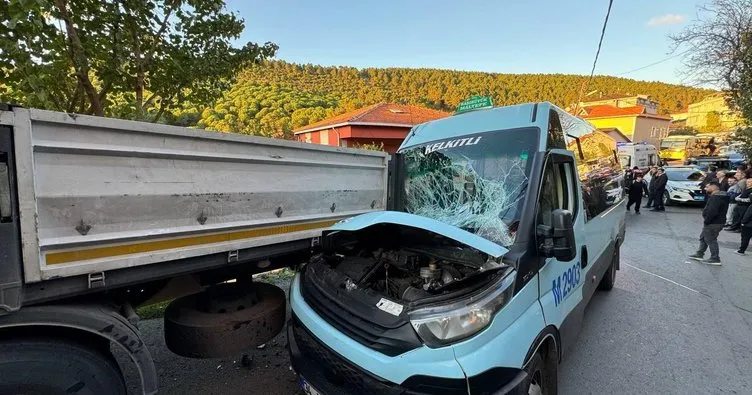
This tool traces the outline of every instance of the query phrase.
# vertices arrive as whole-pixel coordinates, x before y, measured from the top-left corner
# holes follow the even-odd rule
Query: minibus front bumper
[[[525,384],[526,374],[523,370],[511,368],[493,368],[479,375],[464,379],[416,375],[410,377],[402,383],[398,384],[378,377],[348,361],[317,339],[293,314],[287,329],[288,341],[292,367],[299,377],[320,393],[324,395],[337,394],[382,394],[389,395],[454,394],[483,393],[496,395],[515,393]]]

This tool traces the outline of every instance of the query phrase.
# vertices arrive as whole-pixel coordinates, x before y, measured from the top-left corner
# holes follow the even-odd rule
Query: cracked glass
[[[524,128],[469,135],[407,148],[401,151],[405,174],[404,181],[403,206],[407,212],[437,220],[463,229],[506,247],[513,244],[521,214],[522,204],[528,188],[529,173],[533,155],[537,148],[540,130],[536,128]]]

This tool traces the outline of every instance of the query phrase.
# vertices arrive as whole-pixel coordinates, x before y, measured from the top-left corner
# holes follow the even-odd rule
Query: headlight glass
[[[413,327],[428,347],[438,347],[464,339],[478,332],[488,326],[492,321],[495,315],[511,298],[513,294],[516,271],[510,270],[492,285],[481,293],[465,300],[446,305],[429,307],[416,310],[410,313],[410,320]]]

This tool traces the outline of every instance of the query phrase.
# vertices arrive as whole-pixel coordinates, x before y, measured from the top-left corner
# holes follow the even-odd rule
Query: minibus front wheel
[[[557,392],[557,367],[556,358],[545,358],[539,351],[531,357],[525,368],[527,375],[525,385],[520,386],[520,395],[555,395]]]

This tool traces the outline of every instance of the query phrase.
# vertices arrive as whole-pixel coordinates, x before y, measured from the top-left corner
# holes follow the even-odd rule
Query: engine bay
[[[322,244],[323,252],[312,260],[311,264],[323,264],[339,274],[337,281],[343,283],[331,285],[350,291],[357,289],[369,289],[392,300],[410,303],[438,296],[451,294],[465,290],[488,280],[490,275],[506,265],[481,252],[452,240],[420,229],[388,224],[373,227],[354,232],[336,232],[326,235]]]

